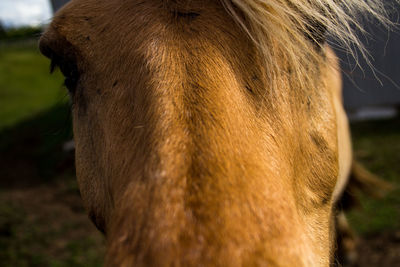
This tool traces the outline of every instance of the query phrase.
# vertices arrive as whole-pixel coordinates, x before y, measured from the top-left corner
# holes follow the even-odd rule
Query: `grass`
[[[49,75],[49,61],[39,54],[36,43],[32,42],[21,42],[12,44],[0,44],[0,266],[45,266],[56,267],[79,266],[101,266],[104,252],[104,240],[90,222],[82,206],[74,174],[72,153],[63,151],[62,147],[64,143],[72,138],[68,104],[65,97],[66,92],[62,87],[62,78],[60,74]],[[357,123],[352,125],[355,153],[358,159],[372,171],[400,187],[400,119]],[[362,208],[349,213],[350,221],[357,231],[364,235],[400,229],[400,192],[397,188],[384,199],[374,200],[361,195]]]
[[[349,221],[360,234],[371,234],[379,232],[400,229],[400,138],[400,118],[397,119],[354,123],[351,128],[352,130],[355,156],[359,160],[371,171],[386,180],[391,182],[395,187],[384,199],[373,199],[365,195],[361,196],[361,208],[355,210],[349,214]]]
[[[0,43],[0,129],[13,126],[17,122],[33,115],[50,107],[58,102],[65,101],[66,91],[62,90],[62,78],[61,74],[57,73],[51,76],[49,75],[49,60],[39,54],[36,40],[9,44],[5,43]]]
[[[97,233],[92,231],[88,228],[86,216],[78,216],[73,212],[68,209],[68,205],[58,201],[54,201],[54,195],[64,191],[61,186],[62,182],[55,185],[49,186],[42,186],[41,190],[37,188],[28,190],[3,192],[0,196],[1,201],[0,208],[0,258],[1,266],[97,266],[101,266],[102,262],[102,238]],[[78,193],[76,195],[76,201],[80,201]],[[85,210],[81,209],[78,214],[83,214]],[[45,203],[51,199],[53,203]],[[32,197],[37,197],[33,201]],[[38,193],[42,195],[37,196]]]
[[[82,205],[73,169],[73,153],[63,151],[62,147],[64,143],[72,138],[69,106],[66,100],[66,90],[62,87],[63,79],[59,73],[49,75],[49,61],[39,54],[36,41],[31,40],[26,42],[0,43],[0,266],[47,266],[51,267],[84,266],[92,267],[101,266],[104,252],[104,240],[88,219]]]

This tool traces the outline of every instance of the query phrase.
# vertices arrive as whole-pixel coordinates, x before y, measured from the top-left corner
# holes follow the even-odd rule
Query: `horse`
[[[341,80],[338,61],[326,40],[326,31],[339,39],[345,47],[360,45],[350,25],[360,27],[356,19],[361,11],[384,21],[384,10],[380,1],[250,0],[72,0],[57,13],[40,40],[39,48],[51,61],[52,70],[57,67],[62,71],[72,104],[73,127],[76,155],[76,172],[82,198],[90,218],[107,239],[106,266],[329,266],[334,264],[336,204],[342,196],[352,171],[353,161],[349,129],[341,98]]]

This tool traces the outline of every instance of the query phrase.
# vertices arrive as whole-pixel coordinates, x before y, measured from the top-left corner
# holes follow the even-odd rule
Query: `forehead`
[[[216,1],[185,1],[191,4],[180,5],[173,1],[154,0],[142,1],[132,0],[128,1],[124,0],[72,0],[61,10],[56,14],[49,29],[57,35],[64,37],[73,45],[79,47],[84,52],[89,46],[91,50],[97,47],[107,48],[115,45],[132,47],[140,44],[140,42],[162,38],[166,39],[177,34],[201,35],[206,32],[209,37],[211,28],[215,25],[226,25],[227,16],[222,6]],[[55,38],[59,36],[50,36],[47,34],[49,38]],[[214,31],[218,28],[214,26]]]
[[[193,59],[201,61],[205,64],[220,58],[229,58],[230,65],[239,71],[244,65],[246,70],[236,74],[243,77],[243,73],[253,75],[247,69],[254,65],[254,57],[249,53],[254,47],[244,33],[231,18],[219,1],[199,0],[184,1],[191,4],[180,5],[177,1],[151,0],[145,1],[128,0],[112,0],[106,1],[100,0],[73,0],[57,13],[50,27],[42,38],[42,42],[47,44],[56,52],[62,50],[59,54],[64,55],[66,50],[73,50],[77,56],[78,66],[88,74],[97,74],[96,79],[92,79],[92,86],[105,76],[124,77],[130,80],[134,71],[142,71],[137,76],[155,77],[155,71],[163,69],[166,74],[168,69],[187,63],[193,66],[192,70],[201,68],[194,66]],[[148,66],[151,75],[144,73],[143,65]],[[209,68],[202,68],[203,72]]]

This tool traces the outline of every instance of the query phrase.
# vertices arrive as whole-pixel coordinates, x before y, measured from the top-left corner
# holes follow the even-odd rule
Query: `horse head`
[[[348,23],[348,17],[341,17],[341,11],[360,5],[362,1],[353,1],[342,8],[333,0],[321,5],[312,1],[144,0],[73,0],[58,12],[39,42],[42,53],[51,59],[53,67],[59,66],[66,78],[65,83],[71,97],[76,155],[76,171],[82,197],[91,219],[106,236],[108,244],[106,265],[114,266],[329,266],[334,250],[334,204],[346,182],[347,162],[351,157],[345,118],[340,102],[340,78],[337,62],[331,50],[324,42],[324,32],[339,24]]]

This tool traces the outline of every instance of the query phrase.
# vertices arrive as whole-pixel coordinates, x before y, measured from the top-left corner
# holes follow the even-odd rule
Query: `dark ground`
[[[396,267],[400,266],[400,231],[394,231],[390,232],[377,233],[372,235],[366,236],[361,238],[359,248],[359,259],[358,266],[363,267]]]
[[[0,133],[0,266],[101,266],[104,247],[104,241],[102,236],[90,222],[82,205],[73,170],[73,152],[65,152],[62,148],[63,143],[71,138],[68,105],[63,104],[54,107],[30,119]]]

